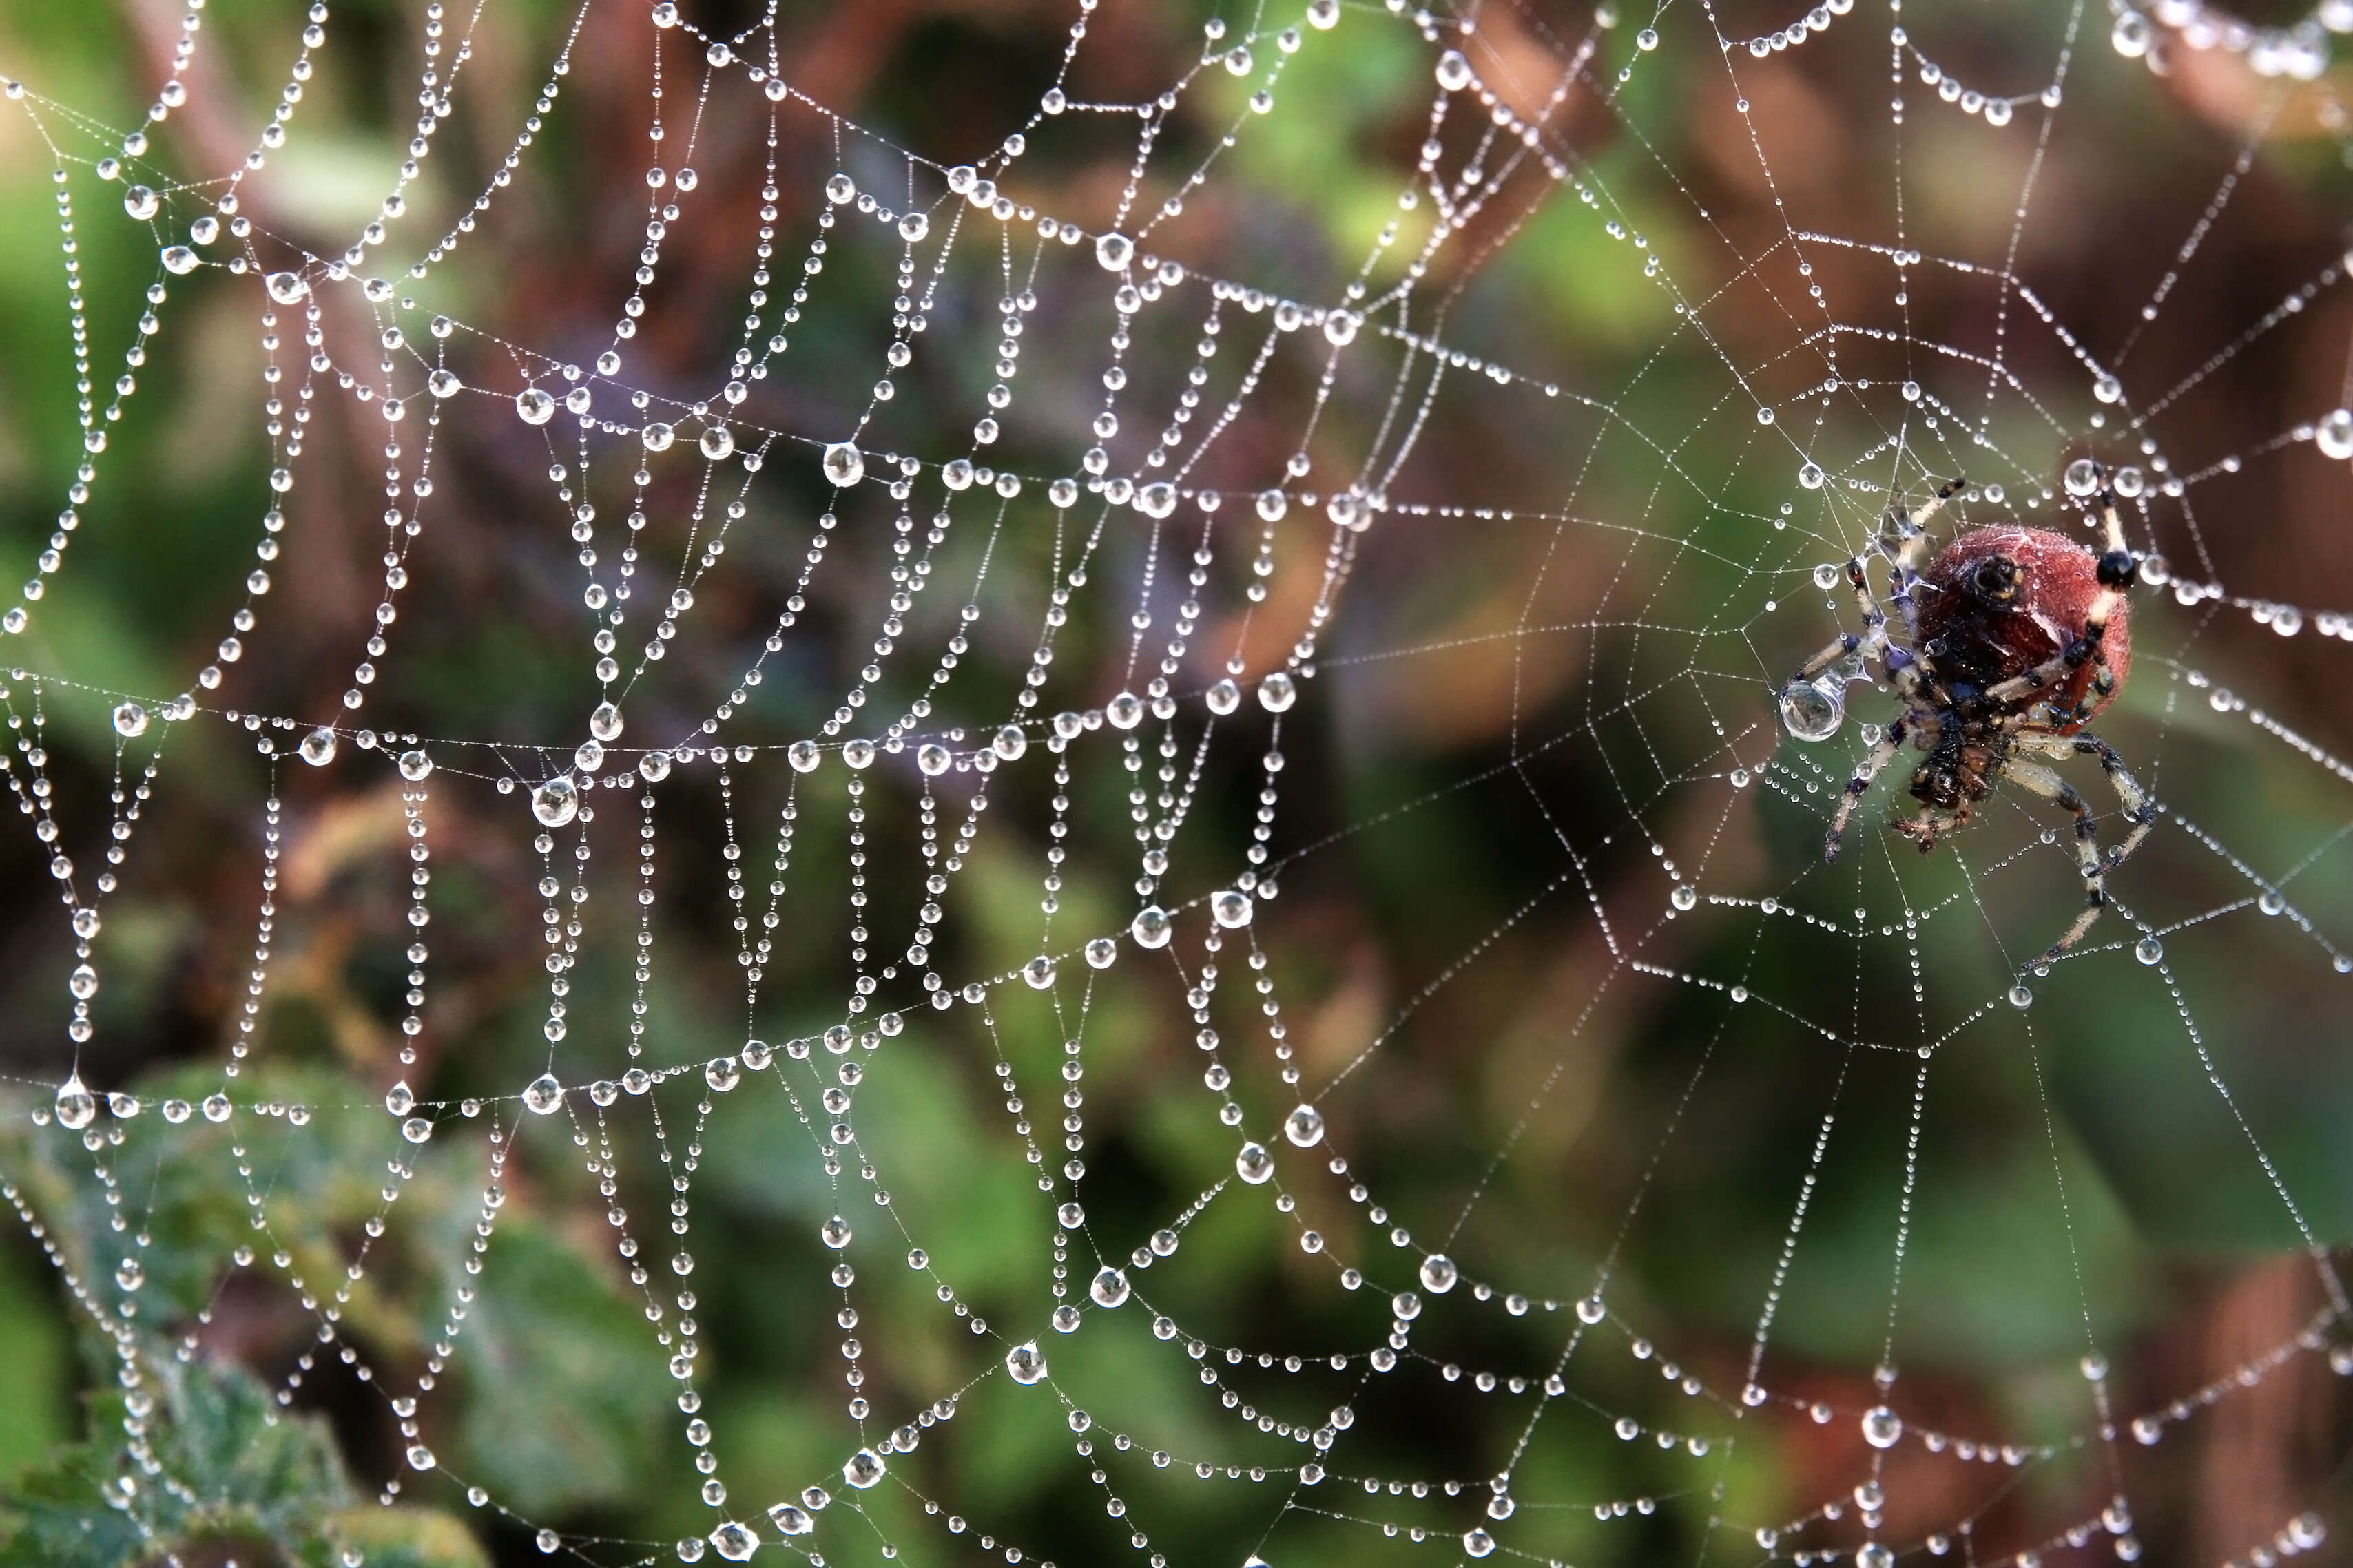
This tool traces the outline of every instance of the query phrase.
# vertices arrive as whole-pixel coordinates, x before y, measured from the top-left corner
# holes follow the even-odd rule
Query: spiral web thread
[[[1645,68],[1680,55],[1732,104],[1768,184],[1777,169],[1741,95],[1750,62],[1885,24],[1896,69],[1890,136],[1930,115],[2041,148],[2071,132],[2074,77],[2172,49],[2319,95],[2336,14],[2270,32],[2186,5],[2110,17],[2114,51],[2084,49],[2084,7],[2045,19],[2045,80],[1996,93],[1964,82],[1914,41],[1902,16],[1831,5],[1753,35],[1715,8],[1579,20],[1314,2],[1214,22],[1198,57],[1163,61],[1165,90],[1136,104],[1085,100],[1091,4],[1029,124],[971,163],[944,167],[804,97],[770,20],[724,39],[669,6],[627,9],[630,69],[658,96],[640,287],[616,310],[608,350],[576,363],[533,340],[532,321],[476,322],[435,302],[443,264],[486,244],[479,226],[562,111],[587,8],[556,41],[503,170],[454,221],[410,211],[406,193],[451,112],[466,105],[474,30],[491,8],[428,6],[415,140],[366,228],[343,255],[313,255],[239,210],[239,187],[301,131],[301,89],[335,20],[315,5],[280,101],[242,168],[175,179],[162,159],[209,13],[192,7],[147,125],[127,135],[12,79],[7,95],[52,149],[77,370],[86,389],[104,374],[72,237],[119,216],[151,225],[161,257],[111,400],[84,398],[85,460],[37,574],[6,617],[9,788],[51,859],[74,943],[72,1039],[108,967],[104,917],[177,735],[227,726],[266,758],[256,944],[236,1033],[210,1094],[147,1105],[79,1074],[16,1094],[84,1194],[134,1222],[78,1236],[8,1188],[74,1302],[114,1341],[127,1387],[160,1342],[145,1339],[132,1171],[174,1140],[223,1128],[254,1236],[217,1266],[300,1300],[334,1354],[373,1379],[407,1468],[381,1496],[460,1496],[591,1562],[740,1559],[762,1550],[856,1561],[931,1531],[1018,1563],[982,1498],[923,1468],[924,1440],[1001,1380],[1066,1406],[1071,1470],[1152,1568],[1181,1518],[1153,1519],[1123,1492],[1137,1476],[1251,1489],[1259,1552],[1324,1528],[1360,1553],[1388,1539],[1557,1563],[1593,1552],[1662,1507],[1735,1553],[1860,1562],[1957,1552],[2022,1563],[2077,1549],[2135,1558],[2135,1451],[2273,1380],[2348,1366],[2337,1273],[2209,1045],[2225,1006],[2177,977],[2167,945],[2253,919],[2310,948],[2310,963],[2353,970],[2343,933],[2304,910],[2295,884],[2341,873],[2348,765],[2321,742],[2221,688],[2144,621],[2139,700],[2156,742],[2127,759],[2164,798],[2178,714],[2204,711],[2265,772],[2286,771],[2341,815],[2284,858],[2237,850],[2169,803],[2140,866],[2224,868],[2224,901],[2137,913],[2136,876],[2049,978],[2021,967],[2073,914],[2064,851],[2031,805],[1998,793],[1938,867],[1865,847],[1850,862],[1762,871],[1735,850],[1776,810],[1817,835],[1857,755],[1867,688],[1830,744],[1783,734],[1769,698],[1806,651],[1856,626],[1840,568],[1893,504],[1966,472],[1968,520],[2057,521],[2080,511],[2064,454],[2090,447],[2128,460],[2116,476],[2148,603],[2353,637],[2353,623],[2200,574],[2200,488],[2251,467],[2353,455],[2353,415],[2318,410],[2260,447],[2181,472],[2159,443],[2163,416],[2248,352],[2302,331],[2347,284],[2346,263],[2316,262],[2308,282],[2179,381],[2137,385],[2113,349],[2084,342],[1999,255],[1916,249],[1903,228],[1817,233],[1783,208],[1783,231],[1670,262],[1636,215],[1675,204],[1712,224],[1639,90]],[[2101,984],[2163,992],[2321,1281],[2322,1306],[2295,1336],[2144,1410],[2118,1403],[2102,1322],[2079,1290],[2083,1378],[2057,1436],[1946,1430],[1905,1407],[1901,1281],[1943,1058],[1996,1041],[2042,1065],[2038,988],[2096,965]],[[435,801],[475,796],[540,861],[548,977],[546,1075],[488,1100],[431,1102],[395,1086],[379,1108],[255,1099],[256,1037],[277,934],[284,788],[396,774],[412,872],[412,1041],[435,1028]],[[1550,914],[1584,927],[1602,953],[1568,1036],[1617,994],[1698,994],[1696,1049],[1620,1214],[1580,1282],[1515,1279],[1473,1223],[1565,1068],[1536,1077],[1455,1214],[1395,1215],[1342,1151],[1428,1003],[1481,983],[1481,958],[1520,921]],[[610,1240],[649,1319],[643,1354],[668,1363],[711,1527],[675,1542],[575,1536],[519,1514],[435,1455],[436,1379],[465,1371],[469,1305],[499,1289],[501,1186],[517,1151],[566,1133],[610,1201]],[[272,456],[256,561],[217,653],[185,694],[109,690],[44,658],[42,601],[111,464],[132,459],[108,437],[143,363],[169,351],[171,304],[193,272],[219,269],[250,294],[268,364],[260,410]],[[858,1394],[863,1367],[891,1364],[845,1311],[839,1463],[779,1497],[727,1485],[732,1434],[699,1418],[692,1286],[728,1264],[725,1238],[694,1235],[692,1172],[733,1110],[780,1097],[804,1130],[773,1157],[821,1171],[838,1212],[819,1228],[842,1308],[898,1253],[965,1322],[968,1352],[925,1401]],[[596,629],[568,704],[538,737],[378,732],[370,688],[395,665],[446,421],[520,419],[579,546],[583,605]],[[1424,931],[1434,977],[1331,1068],[1304,1069],[1288,1020],[1282,883],[1458,795],[1532,809],[1536,892],[1490,928]],[[1293,60],[1402,36],[1422,58],[1408,92],[1429,102],[1419,168],[1398,170],[1398,213],[1354,272],[1289,295],[1183,251],[1182,213],[1218,192],[1221,162],[1283,99]],[[1678,1365],[1673,1319],[1611,1293],[1656,1180],[1684,1159],[1687,1118],[1736,1050],[1781,1048],[1837,1063],[1755,1314],[1745,1373],[1710,1376]],[[1580,712],[1516,712],[1508,758],[1321,836],[1292,832],[1280,741],[1347,679],[1480,645],[1515,661],[1560,638],[1591,650]],[[408,1386],[373,1373],[337,1327],[364,1275],[307,1279],[274,1219],[268,1169],[331,1123],[375,1128],[393,1157],[371,1237],[400,1221],[424,1152],[470,1149],[486,1188],[434,1354]],[[984,1322],[927,1252],[887,1162],[860,1140],[860,1083],[897,1053],[978,1049],[1003,1089],[1052,1271],[1018,1321]],[[271,565],[309,426],[338,397],[382,416],[388,500],[382,602],[335,715],[253,713],[235,702],[239,664],[269,658]],[[1909,1064],[1909,1142],[1873,1181],[1894,1215],[1877,1397],[1821,1400],[1775,1375],[1786,1288],[1848,1128],[1840,1121],[1850,1076]],[[1541,214],[1563,206],[1616,243],[1621,270],[1672,312],[1672,344],[1705,365],[1709,400],[1651,397],[1647,363],[1613,388],[1525,363],[1525,341],[1475,346],[1449,334],[1457,304]],[[669,1060],[640,1007],[584,1019],[572,981],[590,939],[659,962],[651,908],[677,863],[723,847],[661,833],[665,784],[702,775],[727,801],[721,913],[740,945],[747,1044],[718,1060]],[[1106,971],[1142,969],[1155,1005],[1202,1047],[1195,1068],[1154,1086],[1226,1173],[1134,1236],[1089,1228],[1090,1003]],[[707,118],[765,114],[774,127],[748,305],[738,341],[712,346],[700,397],[682,402],[630,378],[633,339],[661,310],[664,238],[697,221],[696,139]],[[1361,1292],[1371,1326],[1317,1357],[1217,1342],[1150,1304],[1191,1226],[1217,1205],[1270,1205],[1324,1293]],[[897,426],[885,391],[844,427],[765,426],[761,384],[790,384],[789,334],[846,271],[890,279],[902,299],[869,325],[884,381],[912,356],[965,353],[998,384],[970,438]],[[1516,623],[1426,636],[1350,620],[1353,579],[1395,537],[1548,541]],[[722,581],[731,532],[784,525],[807,539],[772,629],[677,734],[624,718]],[[944,912],[1002,802],[1046,803],[1035,958],[1009,973],[944,973],[931,949],[957,917]],[[1351,1427],[1395,1381],[1463,1385],[1507,1461],[1491,1476],[1381,1473],[1352,1459]],[[1118,1425],[1052,1366],[1065,1334],[1151,1336],[1154,1353],[1197,1375],[1216,1437],[1198,1452],[1170,1452],[1149,1411]],[[860,606],[875,659],[805,735],[746,713],[818,591]],[[1415,465],[1417,443],[1453,402],[1560,433],[1549,500]],[[1024,322],[1092,321],[1060,467],[997,470],[987,459],[1039,374]],[[1745,1518],[1730,1467],[1757,1427],[1850,1435],[1852,1487]],[[1024,141],[1091,116],[1134,137],[1133,171],[1107,223],[1029,184]],[[1527,1495],[1518,1469],[1560,1427],[1656,1448],[1657,1487],[1628,1495]],[[795,908],[796,842],[813,812],[912,827],[912,860],[850,855],[849,910]],[[781,1041],[761,989],[776,942],[825,931],[846,952],[830,1024]],[[1979,1542],[1977,1522],[2021,1478],[2072,1464],[2105,1478],[2096,1511]],[[111,710],[112,802],[59,798],[47,769],[47,726],[66,708]],[[1932,1530],[1885,1531],[1901,1451],[1993,1478]],[[1189,813],[1212,759],[1240,749],[1261,809],[1241,842],[1202,841]],[[992,707],[955,679],[969,633],[1027,616],[1037,649]],[[1058,908],[1067,866],[1135,873],[1134,919],[1079,929]],[[1066,1045],[1058,1084],[1034,1082],[993,1047],[1000,1016],[1048,1008]],[[1907,292],[1972,288],[1991,331],[1983,343],[1915,339]],[[613,1194],[617,1149],[646,1144],[675,1181],[667,1235]],[[1223,146],[1171,167],[1163,129],[1209,94],[1247,89]],[[2258,145],[2224,174],[2143,314],[2158,331]],[[1276,662],[1252,665],[1203,629],[1219,615],[1246,626],[1271,596],[1299,614]],[[1069,799],[1099,779],[1127,792],[1134,842],[1066,837]],[[1656,899],[1613,904],[1592,868],[1601,846],[1630,842],[1654,859]],[[843,170],[818,190],[778,188],[779,139],[831,138]],[[1052,660],[1070,616],[1098,611],[1132,631],[1094,669]],[[895,531],[894,571],[828,579],[838,527]],[[1724,313],[1764,311],[1785,325],[1783,352],[1753,363],[1719,341]],[[135,1417],[125,1424],[121,1513],[137,1520],[162,1475]],[[1616,796],[1571,806],[1542,772],[1568,752],[1594,761]],[[819,519],[763,496],[764,474],[822,475],[830,508]],[[867,931],[868,886],[918,904],[904,950]],[[1003,541],[1050,539],[1050,575],[1022,584],[993,565]],[[1548,1330],[1549,1357],[1482,1363],[1504,1320]],[[1607,174],[1567,127],[1596,116],[1638,150]],[[2279,1521],[2253,1561],[2316,1544],[2316,1510]],[[1590,615],[1550,617],[1556,579],[1598,574]],[[1235,431],[1299,454],[1253,473],[1228,456]],[[2054,1133],[2050,1226],[2073,1248],[2071,1208]],[[1867,294],[1841,299],[1812,265],[1834,256]],[[913,1504],[886,1528],[871,1504],[881,1486]],[[2030,173],[2009,228],[2012,253],[2038,195]],[[1541,41],[1548,77],[1495,36]],[[1316,443],[1339,410],[1358,450]],[[1184,392],[1155,406],[1122,395],[1135,383]],[[682,513],[655,478],[691,475]]]

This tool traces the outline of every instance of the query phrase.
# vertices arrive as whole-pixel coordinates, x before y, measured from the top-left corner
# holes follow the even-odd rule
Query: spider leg
[[[1901,752],[1905,738],[1904,725],[1900,720],[1879,740],[1872,744],[1845,787],[1825,840],[1825,860],[1836,860],[1850,817],[1878,773]]]
[[[2152,830],[2157,815],[2153,798],[2125,766],[2122,757],[2110,743],[2094,735],[2078,734],[2070,741],[2074,752],[2097,756],[2109,784],[2116,789],[2124,808],[2124,820],[2131,826],[2124,840],[2105,856],[2105,869],[2114,870],[2134,853]]]
[[[2098,561],[2097,578],[2102,588],[2087,612],[2082,637],[2031,670],[1986,689],[1982,700],[1995,708],[2022,705],[2036,693],[2056,686],[2087,662],[2098,661],[2106,626],[2124,598],[2134,572],[2134,563],[2126,541],[2113,490],[2105,485],[2104,469],[2099,510],[2106,531],[2106,549]]]
[[[2040,957],[2039,963],[2049,963],[2080,940],[2105,908],[2105,875],[2109,863],[2098,847],[2095,821],[2088,805],[2073,787],[2048,767],[2012,757],[2002,764],[2001,773],[2031,792],[2052,801],[2074,816],[2074,850],[2085,889],[2085,907],[2069,930]]]

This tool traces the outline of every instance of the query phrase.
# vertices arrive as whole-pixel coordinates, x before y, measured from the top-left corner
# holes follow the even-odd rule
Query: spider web
[[[795,19],[609,3],[540,17],[486,3],[405,13],[417,117],[366,148],[366,203],[335,229],[301,204],[307,99],[349,22],[319,4],[270,37],[285,86],[266,109],[239,97],[214,11],[186,11],[138,131],[74,108],[26,63],[7,95],[55,173],[79,462],[4,644],[25,944],[8,1194],[129,1399],[107,1432],[108,1512],[152,1551],[206,1486],[152,1444],[147,1415],[183,1363],[247,1356],[286,1408],[346,1389],[346,1450],[379,1501],[463,1510],[491,1538],[585,1561],[1385,1561],[1397,1556],[2051,1561],[2064,1553],[2275,1560],[2327,1537],[2347,1303],[2333,1249],[2347,1220],[2331,1061],[2352,950],[2335,525],[2353,432],[2333,360],[2347,334],[2331,48],[2339,14],[2261,27],[2200,5],[1945,14],[1703,3],[1637,13],[1234,6],[1199,29],[1116,5],[1021,20],[1033,58],[987,141],[943,146],[952,104],[836,104]],[[1902,787],[1883,784],[1827,865],[1822,829],[1894,697],[1858,677],[1827,741],[1790,737],[1772,700],[1799,660],[1858,620],[1843,563],[1876,561],[1883,518],[1960,478],[1936,533],[2001,520],[2094,536],[2062,474],[2085,456],[2110,465],[2137,563],[2132,677],[2103,727],[2161,809],[2084,942],[2036,967],[2081,899],[2063,816],[2010,787],[1928,858],[1886,828]],[[139,415],[139,394],[181,357],[234,392],[249,563],[114,497],[142,466],[197,460]],[[485,1391],[519,1361],[554,1423],[659,1423],[660,1496],[519,1479]],[[58,634],[112,574],[212,614],[200,655],[141,685],[106,640]],[[630,1304],[626,1364],[540,1362],[519,1299],[558,1253]],[[174,1015],[138,945],[164,901],[253,933],[205,1017]],[[288,1018],[341,963],[381,969],[381,1017],[329,1019],[326,1067]],[[155,258],[114,298],[82,258],[126,245]],[[791,1426],[760,1425],[741,1383],[785,1384]],[[550,677],[510,691],[480,661],[542,655]],[[274,1361],[230,1331],[256,1318],[298,1327]]]

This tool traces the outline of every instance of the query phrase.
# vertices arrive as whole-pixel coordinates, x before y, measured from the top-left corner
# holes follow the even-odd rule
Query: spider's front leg
[[[1834,861],[1841,851],[1842,837],[1853,810],[1858,805],[1877,775],[1901,751],[1905,736],[1905,723],[1900,719],[1877,741],[1873,742],[1845,785],[1825,843],[1825,861]]]

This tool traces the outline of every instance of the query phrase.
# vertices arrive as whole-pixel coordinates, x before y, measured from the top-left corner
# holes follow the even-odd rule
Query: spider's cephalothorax
[[[1908,784],[1918,812],[1894,825],[1925,852],[1969,821],[1979,800],[2006,778],[2072,812],[2086,904],[2075,922],[2043,956],[2045,962],[2074,944],[2105,905],[2105,877],[2137,848],[2154,823],[2155,805],[2111,746],[2083,730],[2118,694],[2130,666],[2126,591],[2135,568],[2104,473],[2097,499],[2107,548],[2099,553],[2050,531],[2011,526],[1985,527],[1961,533],[1921,571],[1925,521],[1961,488],[1955,479],[1915,517],[1891,510],[1885,542],[1894,628],[1873,595],[1862,557],[1848,562],[1845,574],[1862,611],[1864,632],[1843,634],[1802,668],[1782,695],[1783,710],[1794,731],[1820,739],[1836,721],[1844,680],[1831,667],[1881,663],[1904,706],[1848,782],[1826,839],[1826,856],[1836,858],[1850,816],[1877,773],[1908,744],[1922,754]],[[2042,762],[2095,755],[2122,803],[2128,831],[2116,849],[2102,853],[2092,811],[2074,788]]]

